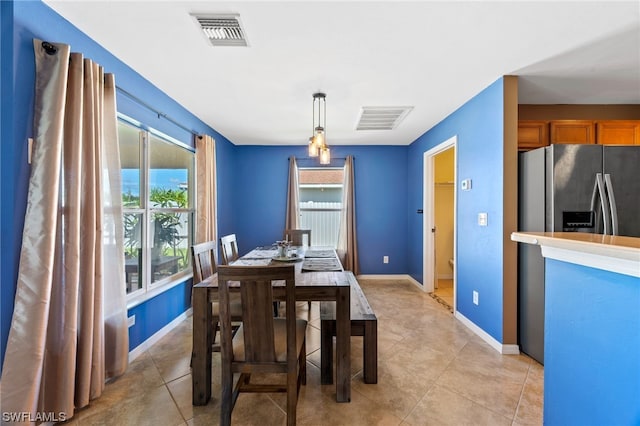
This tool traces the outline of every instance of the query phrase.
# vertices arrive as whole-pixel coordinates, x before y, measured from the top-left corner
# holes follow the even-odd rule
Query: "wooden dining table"
[[[295,295],[297,301],[336,301],[336,402],[350,402],[351,381],[350,376],[350,283],[348,272],[343,271],[334,249],[310,247],[312,248],[297,247],[293,249],[295,258],[275,260],[276,249],[269,246],[256,248],[231,264],[242,266],[277,264],[288,261],[295,265]],[[217,273],[193,286],[193,342],[192,377],[193,405],[206,405],[211,398],[212,348],[213,337],[211,328],[212,316],[212,302],[218,300],[218,290]],[[284,300],[284,286],[280,286],[276,283],[274,287],[274,297]],[[321,256],[318,258],[305,258],[306,254]],[[231,283],[230,289],[239,288]],[[336,259],[337,263],[329,261],[330,258]],[[311,271],[302,271],[306,267]]]

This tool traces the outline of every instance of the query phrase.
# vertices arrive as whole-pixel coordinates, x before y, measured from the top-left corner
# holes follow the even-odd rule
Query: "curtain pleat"
[[[288,176],[287,199],[285,225],[285,229],[299,229],[299,220],[300,214],[299,205],[298,172],[297,162],[294,156],[289,157],[289,171]]]
[[[126,310],[121,192],[114,81],[112,74],[105,76],[101,67],[77,53],[71,54],[69,46],[55,43],[46,45],[39,40],[34,40],[36,63],[36,88],[34,121],[35,147],[32,165],[14,311],[3,369],[1,389],[4,412],[28,412],[36,420],[36,412],[62,414],[71,419],[75,408],[81,408],[102,394],[106,378],[124,373],[128,359],[128,334]]]
[[[355,198],[355,190],[354,171],[353,156],[347,156],[344,168],[343,193],[340,225],[337,251],[345,270],[351,271],[357,276],[360,272],[359,267],[356,229]]]
[[[197,184],[196,189],[197,216],[196,221],[196,243],[212,241],[216,241],[216,171],[215,140],[209,135],[197,136],[195,141],[196,149],[196,180]]]

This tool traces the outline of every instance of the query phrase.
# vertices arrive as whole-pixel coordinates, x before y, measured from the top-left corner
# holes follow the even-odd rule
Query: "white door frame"
[[[436,271],[434,266],[435,246],[432,229],[435,225],[434,202],[435,195],[434,161],[434,157],[438,154],[450,148],[455,148],[454,159],[454,239],[454,259],[457,252],[457,206],[457,157],[458,153],[457,144],[457,135],[452,137],[432,148],[424,153],[423,162],[424,167],[423,178],[423,287],[425,292],[433,292]],[[454,309],[456,311],[456,298],[457,262],[454,261],[453,273]]]

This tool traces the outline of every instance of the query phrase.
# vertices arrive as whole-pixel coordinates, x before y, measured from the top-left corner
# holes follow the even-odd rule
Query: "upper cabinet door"
[[[542,147],[549,145],[549,121],[523,120],[519,120],[518,125],[518,149],[523,151]]]
[[[580,144],[595,144],[595,123],[591,120],[558,120],[550,122],[550,142],[553,144],[563,143]]]
[[[597,139],[597,143],[607,145],[640,145],[640,120],[608,120],[604,121],[596,121]]]

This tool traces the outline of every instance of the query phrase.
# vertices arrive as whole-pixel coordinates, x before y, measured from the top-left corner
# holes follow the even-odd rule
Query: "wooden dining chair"
[[[296,319],[295,306],[295,266],[288,264],[275,266],[219,266],[218,273],[221,331],[221,392],[220,425],[230,425],[233,408],[240,392],[287,392],[287,425],[295,425],[297,400],[301,384],[306,384],[306,335],[307,320]],[[239,282],[239,291],[243,308],[243,322],[238,332],[232,338],[229,282]],[[273,289],[273,281],[285,281],[286,318],[273,318],[272,313]],[[286,376],[286,382],[265,383],[266,379],[273,377],[273,373]],[[256,382],[252,382],[252,375],[266,373],[266,377]],[[233,388],[234,373],[241,374]]]
[[[216,253],[217,246],[215,241],[210,241],[191,246],[193,278],[194,285],[213,275],[217,272],[216,259],[215,251]],[[219,324],[219,302],[212,302],[212,321],[211,328],[213,332],[212,338],[213,346],[212,351],[220,351],[220,346],[215,343],[216,335],[220,329]],[[231,308],[231,316],[236,331],[239,327],[238,322],[242,322],[242,311],[239,299],[232,299]]]
[[[230,234],[220,238],[222,264],[227,265],[232,262],[238,259],[238,247],[236,238],[236,234]]]
[[[291,241],[291,245],[296,246],[302,246],[304,245],[311,246],[311,229],[286,229],[284,233],[284,240]],[[304,236],[308,237],[307,238],[307,244],[304,243]]]

